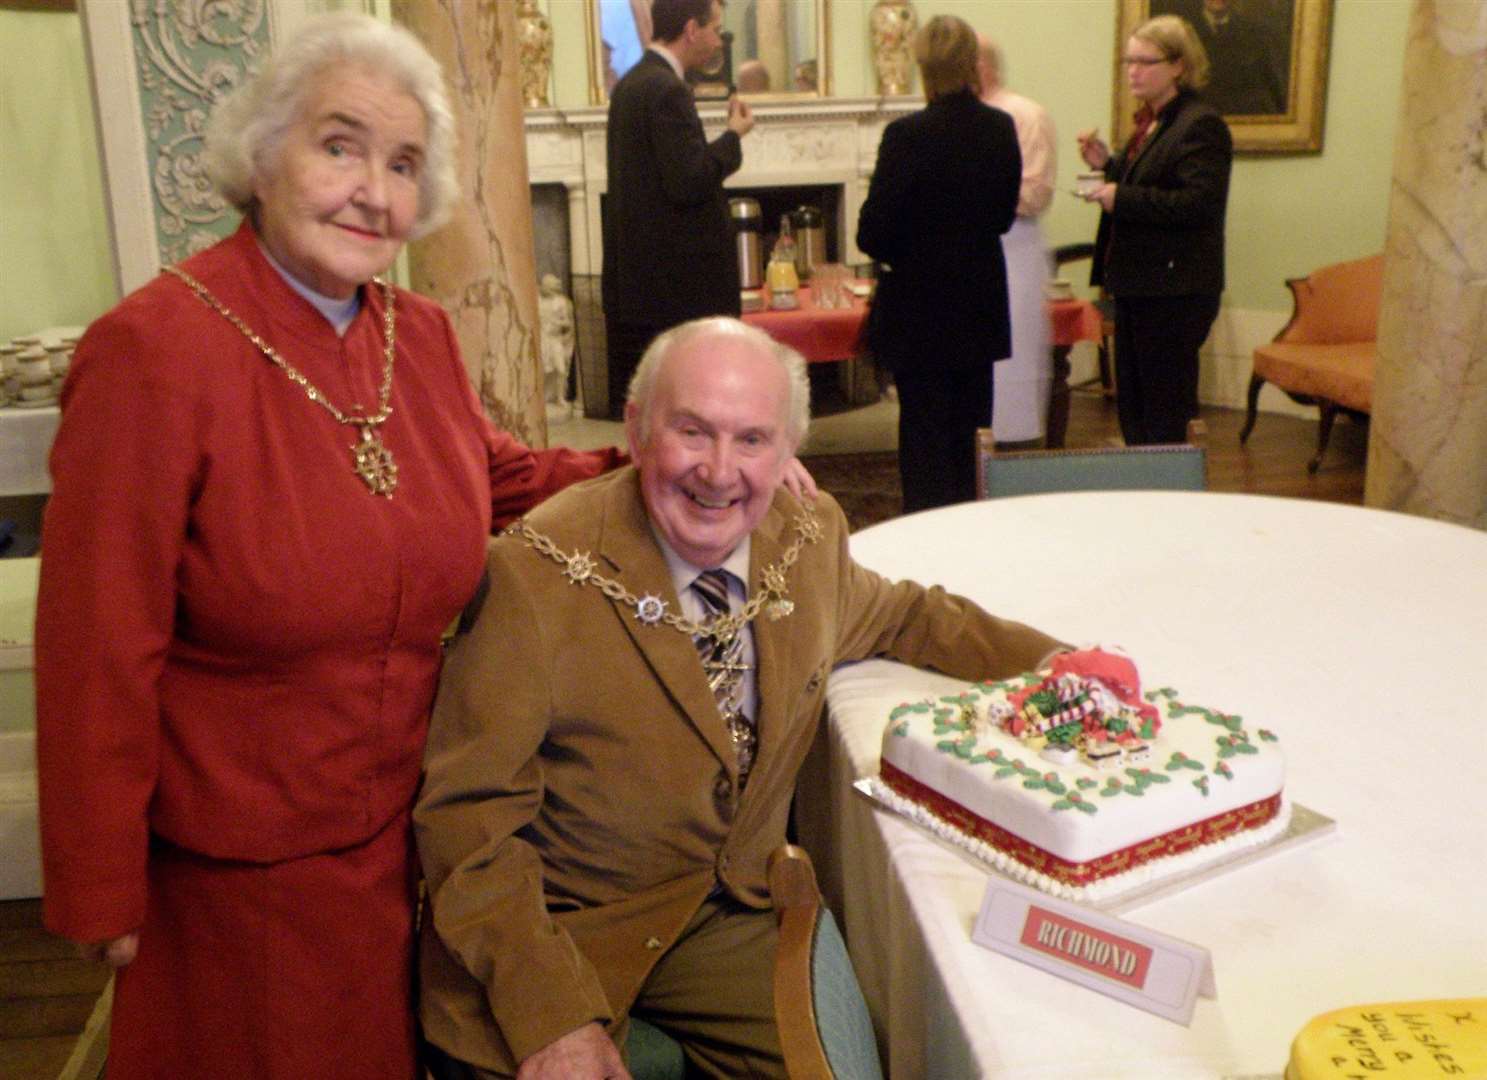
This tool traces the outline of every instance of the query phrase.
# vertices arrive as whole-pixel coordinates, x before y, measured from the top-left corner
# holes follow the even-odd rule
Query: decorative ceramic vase
[[[528,108],[549,108],[549,88],[553,42],[552,30],[548,19],[537,6],[537,0],[518,0],[517,24],[521,66],[523,103]]]
[[[871,40],[879,94],[885,96],[910,94],[912,79],[912,41],[917,25],[917,16],[909,0],[878,0],[870,15]]]

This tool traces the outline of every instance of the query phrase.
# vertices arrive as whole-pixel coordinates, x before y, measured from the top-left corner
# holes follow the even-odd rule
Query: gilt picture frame
[[[1121,59],[1130,35],[1150,17],[1168,14],[1180,15],[1191,23],[1210,55],[1212,78],[1203,96],[1223,114],[1232,134],[1236,153],[1250,155],[1314,153],[1322,150],[1333,0],[1120,0],[1116,47],[1113,130],[1117,146],[1129,139],[1137,104],[1129,89]]]

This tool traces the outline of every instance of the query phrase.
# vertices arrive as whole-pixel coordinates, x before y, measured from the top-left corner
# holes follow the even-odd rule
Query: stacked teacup
[[[57,390],[51,359],[46,349],[37,344],[23,349],[16,358],[19,387],[18,399],[14,404],[19,407],[40,407],[55,403],[57,399]]]

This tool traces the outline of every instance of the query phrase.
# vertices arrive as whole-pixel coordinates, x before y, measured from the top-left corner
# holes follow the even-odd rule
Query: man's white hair
[[[426,142],[419,178],[419,206],[411,236],[423,236],[445,222],[457,193],[454,126],[440,65],[411,32],[364,15],[341,13],[311,19],[273,53],[262,68],[217,105],[208,123],[202,164],[224,199],[245,213],[255,205],[254,179],[278,168],[277,153],[315,78],[330,70],[352,68],[393,78],[419,105],[426,121]]]
[[[761,330],[729,317],[718,316],[693,320],[673,328],[657,336],[645,351],[629,384],[626,402],[637,408],[639,437],[642,444],[648,441],[650,432],[650,409],[657,376],[666,358],[683,345],[700,337],[734,337],[748,342],[773,359],[787,376],[788,398],[785,433],[793,451],[803,441],[810,422],[810,389],[805,360],[799,352],[775,340]]]

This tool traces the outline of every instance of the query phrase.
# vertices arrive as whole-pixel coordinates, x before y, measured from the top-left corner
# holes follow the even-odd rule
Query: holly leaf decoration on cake
[[[1202,763],[1185,755],[1180,751],[1174,751],[1165,767],[1169,771],[1185,768],[1200,771],[1204,769]]]
[[[1259,749],[1251,744],[1241,736],[1221,736],[1216,739],[1219,748],[1218,755],[1221,760],[1241,754],[1257,754]]]
[[[1261,740],[1267,742],[1278,742],[1278,738],[1273,732],[1262,728],[1258,730],[1258,735]]]
[[[1055,795],[1063,795],[1067,792],[1067,788],[1057,774],[1052,772],[1039,774],[1035,772],[1032,776],[1025,780],[1023,786],[1031,790],[1046,790]]]
[[[921,701],[913,703],[903,703],[895,707],[889,714],[890,722],[910,714],[921,714],[929,712],[931,707],[929,703]]]
[[[1206,798],[1209,794],[1208,777],[1204,775],[1192,781],[1193,785],[1200,790]]]

